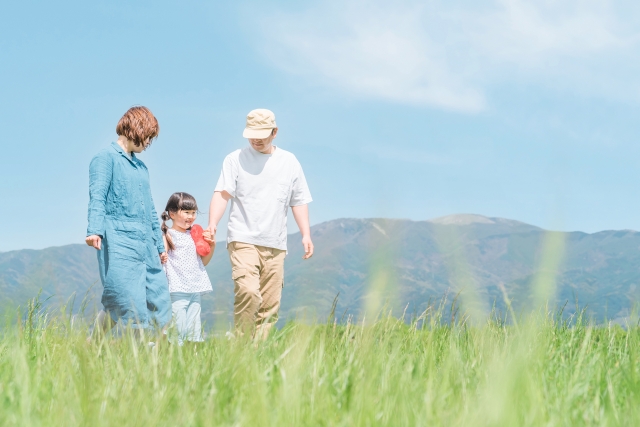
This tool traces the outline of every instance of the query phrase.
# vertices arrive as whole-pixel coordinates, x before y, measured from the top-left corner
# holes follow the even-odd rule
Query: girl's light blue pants
[[[203,342],[201,319],[201,295],[198,293],[177,293],[170,293],[172,304],[172,311],[178,338],[178,344],[182,345],[184,341],[199,342]]]

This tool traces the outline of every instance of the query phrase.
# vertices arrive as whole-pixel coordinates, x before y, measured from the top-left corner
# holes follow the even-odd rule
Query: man
[[[312,199],[300,164],[294,155],[272,144],[278,133],[274,112],[264,109],[250,111],[247,117],[243,137],[249,139],[249,146],[232,152],[224,160],[222,170],[211,201],[209,217],[208,238],[214,234],[230,199],[231,203],[228,223],[227,246],[232,266],[232,276],[235,286],[234,321],[236,329],[240,334],[249,333],[258,338],[265,339],[278,317],[282,289],[284,284],[284,262],[287,246],[287,213],[290,206],[301,233],[305,253],[303,259],[309,259],[313,254],[313,245],[310,234],[308,206]]]

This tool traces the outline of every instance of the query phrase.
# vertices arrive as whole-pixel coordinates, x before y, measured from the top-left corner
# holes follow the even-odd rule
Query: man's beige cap
[[[254,109],[247,115],[245,128],[243,132],[243,138],[254,139],[263,139],[269,137],[273,129],[277,127],[274,113],[267,109]]]

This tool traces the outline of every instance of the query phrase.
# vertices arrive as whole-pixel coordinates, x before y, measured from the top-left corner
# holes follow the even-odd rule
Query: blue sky
[[[272,108],[280,128],[277,143],[300,158],[315,200],[311,206],[312,224],[340,217],[390,217],[423,220],[456,213],[471,213],[515,219],[543,227],[591,232],[607,229],[640,229],[639,167],[640,95],[640,5],[630,1],[572,0],[561,2],[522,0],[444,2],[403,0],[396,2],[373,1],[189,2],[142,1],[4,2],[0,7],[0,117],[2,152],[0,159],[0,199],[6,212],[0,237],[0,251],[83,242],[86,226],[88,163],[94,154],[115,139],[115,123],[131,105],[147,105],[160,120],[161,136],[141,157],[149,166],[156,205],[161,210],[172,191],[192,192],[205,212],[225,154],[246,144],[241,135],[246,113],[253,108]]]

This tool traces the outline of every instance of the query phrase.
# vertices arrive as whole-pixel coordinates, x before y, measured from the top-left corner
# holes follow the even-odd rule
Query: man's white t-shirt
[[[227,191],[232,197],[228,223],[227,244],[235,241],[284,250],[287,250],[287,216],[289,207],[309,204],[312,200],[301,165],[293,154],[278,147],[275,148],[272,154],[263,154],[250,146],[234,151],[225,158],[220,177],[214,191]]]

